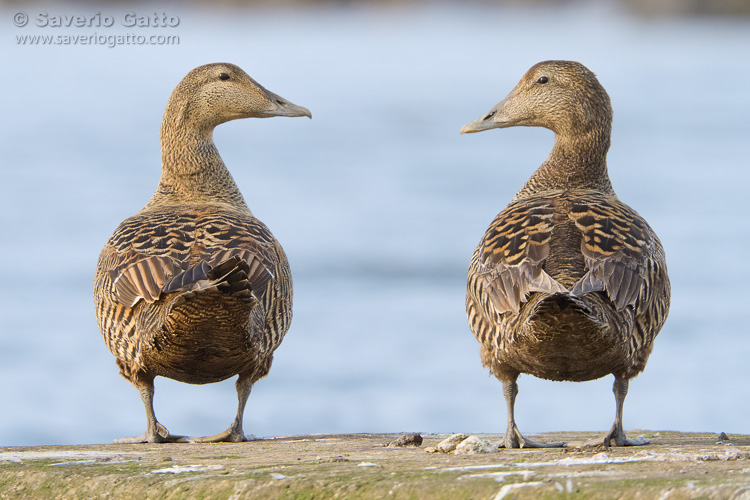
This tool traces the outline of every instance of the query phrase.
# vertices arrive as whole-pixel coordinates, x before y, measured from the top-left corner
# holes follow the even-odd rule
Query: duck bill
[[[512,92],[509,96],[495,106],[487,113],[482,117],[463,126],[460,132],[461,134],[470,133],[475,133],[496,128],[502,128],[511,127],[518,124],[518,120],[514,120],[508,116],[508,111],[504,109],[514,94]]]
[[[286,99],[278,95],[266,90],[267,97],[270,105],[268,109],[263,113],[262,117],[274,117],[278,116],[287,117],[301,117],[305,116],[309,118],[313,118],[310,110],[302,106],[297,105]]]
[[[497,128],[497,124],[490,119],[489,120],[486,115],[481,118],[466,124],[460,129],[460,134],[473,133],[481,132],[487,130]]]

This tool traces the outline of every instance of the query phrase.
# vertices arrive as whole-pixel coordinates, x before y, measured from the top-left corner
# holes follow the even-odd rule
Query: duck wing
[[[147,303],[155,303],[166,293],[201,289],[221,281],[223,276],[221,271],[231,261],[246,261],[248,268],[247,275],[254,295],[260,299],[265,294],[273,277],[272,268],[273,235],[257,221],[225,214],[182,216],[159,214],[149,214],[147,218],[136,215],[124,221],[114,233],[104,251],[100,264],[105,268],[111,281],[111,289],[118,303],[131,308],[141,300]]]
[[[581,246],[588,272],[571,288],[571,294],[578,296],[587,293],[599,291],[606,292],[619,312],[628,306],[635,306],[638,298],[648,284],[650,270],[660,267],[665,268],[664,256],[661,244],[652,229],[638,213],[615,198],[598,195],[588,195],[577,198],[572,206],[569,216],[583,235]]]
[[[274,276],[259,257],[251,252],[234,249],[235,250],[224,250],[212,255],[204,255],[200,262],[187,269],[176,274],[164,283],[162,287],[162,293],[202,289],[222,281],[234,268],[241,260],[247,264],[247,278],[254,296],[260,298],[266,293],[268,284]]]
[[[531,292],[544,292],[548,293],[565,292],[566,288],[548,274],[542,267],[549,253],[555,212],[554,196],[537,196],[523,199],[512,203],[495,218],[477,248],[473,265],[475,273],[482,284],[489,302],[479,297],[479,302],[486,310],[491,304],[493,311],[485,310],[486,317],[491,318],[507,312],[518,313],[521,305]]]

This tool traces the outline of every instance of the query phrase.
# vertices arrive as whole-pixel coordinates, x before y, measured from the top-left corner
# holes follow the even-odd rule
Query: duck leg
[[[170,435],[168,430],[162,424],[157,421],[153,406],[154,386],[153,381],[153,377],[143,376],[137,376],[133,382],[139,390],[146,411],[147,421],[147,428],[145,433],[141,436],[120,438],[114,441],[115,444],[152,443],[171,442],[176,442],[183,438],[183,436]]]
[[[531,448],[564,447],[565,442],[554,442],[548,443],[533,441],[524,437],[520,432],[515,421],[514,411],[515,399],[518,393],[518,387],[516,381],[519,374],[515,374],[514,376],[502,379],[503,390],[507,407],[507,429],[504,438],[504,446],[506,449],[511,448],[522,448],[526,447]]]
[[[650,443],[650,440],[643,438],[627,439],[623,427],[623,411],[624,401],[628,391],[629,383],[628,379],[615,376],[615,381],[613,385],[613,390],[616,401],[616,417],[612,428],[604,438],[603,443],[606,446],[610,446],[613,439],[616,446],[638,446]]]
[[[243,426],[244,410],[252,388],[254,381],[250,374],[240,374],[236,383],[236,387],[238,398],[238,408],[236,417],[233,423],[228,429],[221,433],[211,436],[195,438],[186,438],[192,442],[240,442],[248,440],[243,431]]]

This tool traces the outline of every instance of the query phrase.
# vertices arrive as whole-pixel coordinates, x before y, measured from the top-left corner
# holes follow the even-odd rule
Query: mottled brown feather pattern
[[[526,304],[533,292],[569,294],[572,303],[583,304],[595,299],[596,304],[588,307],[588,311],[614,306],[614,313],[598,317],[584,314],[582,309],[578,322],[593,322],[600,328],[609,324],[632,324],[635,317],[652,317],[657,310],[664,312],[664,306],[657,301],[637,300],[646,297],[649,283],[669,289],[661,246],[654,232],[638,214],[618,200],[593,191],[577,190],[530,197],[513,203],[497,216],[479,244],[470,265],[467,293],[467,310],[472,330],[481,343],[493,349],[516,342],[531,314],[541,314],[540,310]],[[658,331],[661,325],[650,320],[651,328],[635,328],[630,339],[624,337],[629,328],[621,328],[622,341],[630,344],[620,361],[619,371],[630,372],[644,368],[639,349],[648,348],[654,336],[644,335],[644,331]],[[553,224],[555,213],[573,222],[566,225]],[[565,371],[555,370],[544,378],[563,379]],[[563,234],[572,227],[580,233],[577,238]],[[549,259],[550,245],[554,242],[559,250]],[[594,299],[588,295],[593,292],[606,292],[606,298],[600,294]],[[536,369],[540,376],[544,376],[544,370]],[[526,314],[521,313],[522,304]]]
[[[150,309],[157,311],[170,311],[170,304],[189,288],[162,291],[172,277],[201,263],[211,268],[227,260],[234,255],[239,255],[251,267],[248,278],[257,285],[252,288],[265,314],[242,327],[250,334],[255,331],[263,353],[271,354],[281,343],[290,323],[292,299],[291,277],[285,255],[267,228],[250,214],[207,206],[199,207],[176,206],[158,210],[150,210],[123,221],[112,236],[102,252],[98,267],[96,290],[101,291],[102,311],[98,316],[109,346],[114,346],[117,353],[139,352],[140,346],[149,344],[151,338],[158,333],[169,314],[153,316]],[[127,330],[131,322],[122,319],[126,314],[141,318],[142,327],[138,329],[138,335],[122,335],[120,325]],[[172,324],[179,324],[183,312],[173,311]],[[109,318],[117,316],[116,311],[122,316],[116,324],[110,323]],[[123,297],[122,284],[127,284],[128,293]],[[138,366],[141,357],[137,354],[132,361]],[[207,374],[206,378],[215,382],[216,375]],[[228,369],[228,377],[238,373]],[[220,294],[212,300],[223,300]],[[134,288],[139,295],[128,292]],[[122,342],[133,345],[120,346]]]
[[[468,272],[466,309],[470,328],[481,345],[481,361],[503,382],[508,408],[508,429],[504,444],[510,447],[543,445],[524,439],[516,427],[513,410],[518,374],[527,373],[545,379],[583,381],[614,374],[618,409],[614,427],[604,440],[614,439],[617,444],[642,444],[626,439],[622,426],[622,404],[629,380],[645,368],[654,340],[666,320],[670,301],[670,287],[663,247],[654,231],[639,214],[616,197],[607,173],[606,156],[610,141],[612,114],[608,96],[594,75],[580,63],[565,61],[547,61],[533,66],[506,98],[482,118],[465,126],[461,132],[473,132],[519,125],[544,127],[555,131],[555,144],[549,156],[490,226],[476,248]]]

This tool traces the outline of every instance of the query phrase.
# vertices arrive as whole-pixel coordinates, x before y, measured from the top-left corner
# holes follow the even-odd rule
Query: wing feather
[[[572,295],[580,295],[595,291],[605,291],[619,311],[634,305],[646,284],[646,271],[656,243],[654,233],[640,215],[626,205],[614,199],[591,195],[577,200],[569,215],[583,235],[581,247],[588,271],[571,290]]]
[[[169,277],[174,273],[177,264],[173,259],[163,256],[149,256],[129,264],[124,269],[113,271],[115,276],[113,282],[114,292],[119,302],[128,307],[133,307],[140,299],[144,299],[147,303],[154,303],[162,293],[162,287]]]
[[[525,199],[511,204],[496,217],[477,248],[478,256],[478,272],[489,295],[489,299],[499,315],[508,312],[518,313],[521,305],[531,292],[540,292],[553,293],[567,291],[562,285],[543,270],[542,266],[549,252],[549,243],[554,225],[552,219],[555,213],[554,201],[549,197],[542,196]]]
[[[136,215],[123,222],[114,233],[108,244],[112,250],[107,261],[114,295],[117,301],[127,307],[133,307],[141,299],[148,303],[156,302],[163,294],[194,288],[196,283],[206,280],[211,270],[237,255],[249,265],[248,279],[255,294],[260,297],[267,293],[269,284],[274,278],[273,270],[275,264],[273,238],[267,228],[251,217],[247,219],[233,215],[223,214],[207,217],[197,214],[192,217],[184,214],[178,216],[167,214],[150,214],[147,218]]]
[[[209,258],[212,267],[218,266],[236,256],[245,261],[248,266],[247,274],[250,285],[255,296],[261,300],[268,290],[268,284],[275,277],[271,271],[272,263],[268,260],[263,258],[256,253],[250,251],[235,249],[220,251]]]

